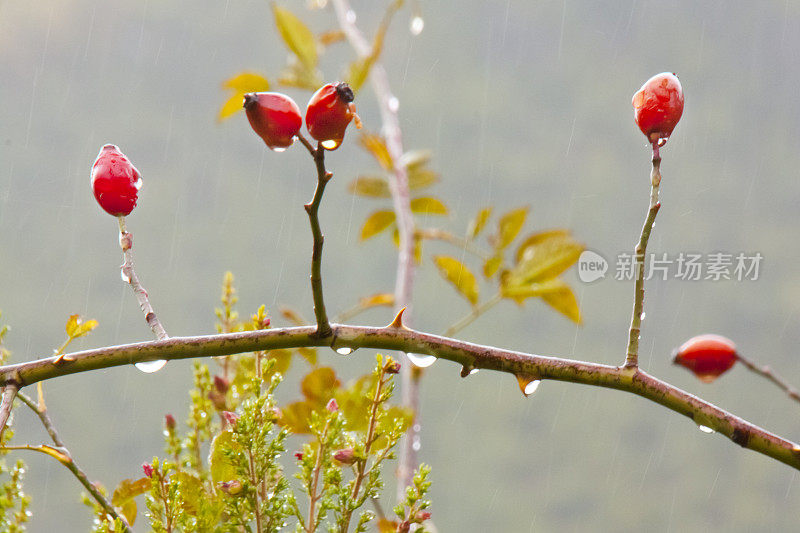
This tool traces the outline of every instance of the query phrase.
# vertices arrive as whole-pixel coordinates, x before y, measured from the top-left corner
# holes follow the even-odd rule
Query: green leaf
[[[497,249],[502,250],[509,246],[517,236],[521,230],[527,217],[528,207],[525,207],[512,210],[503,215],[499,221],[498,234],[495,243]]]
[[[410,208],[412,212],[427,215],[448,215],[448,208],[438,199],[433,197],[421,197],[410,200]]]
[[[211,443],[209,455],[209,470],[212,476],[212,480],[216,483],[237,479],[238,475],[236,466],[224,452],[225,449],[234,450],[239,446],[235,442],[233,433],[229,428],[215,436]]]
[[[467,233],[468,237],[470,240],[474,239],[482,232],[491,216],[493,209],[491,206],[480,210],[474,219],[470,223]]]
[[[465,297],[473,306],[477,305],[479,295],[477,282],[475,277],[469,269],[458,260],[449,256],[434,256],[434,261],[440,272],[458,291],[461,295]]]
[[[368,239],[382,232],[394,223],[395,219],[395,215],[394,211],[382,210],[371,213],[367,219],[361,229],[360,240],[363,241]]]
[[[341,384],[332,368],[328,367],[319,367],[308,373],[303,379],[301,383],[301,392],[309,401],[314,402],[320,405],[325,405],[329,400],[335,396],[335,392],[339,388]]]
[[[362,133],[359,138],[359,144],[369,152],[376,160],[383,169],[388,171],[392,169],[394,165],[383,138],[378,135],[370,133]]]
[[[490,278],[495,275],[502,264],[502,257],[499,255],[497,255],[485,261],[483,268],[483,273],[486,278]]]
[[[390,198],[391,194],[387,180],[378,176],[360,176],[348,184],[348,191],[353,194],[367,197],[386,198]]]
[[[524,285],[556,277],[576,262],[584,249],[584,245],[574,240],[569,234],[557,232],[551,232],[525,247],[516,266],[510,271],[508,281],[509,285]]]
[[[279,6],[273,2],[272,7],[276,26],[283,40],[289,49],[296,55],[299,60],[308,70],[312,71],[316,68],[317,62],[317,47],[316,40],[313,34],[305,24],[296,16],[291,11]]]

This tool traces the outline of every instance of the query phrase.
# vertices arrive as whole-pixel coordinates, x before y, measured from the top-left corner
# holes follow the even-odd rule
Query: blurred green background
[[[685,115],[663,153],[663,206],[649,246],[656,252],[760,252],[764,257],[758,281],[650,281],[642,340],[643,368],[787,438],[800,439],[798,404],[739,367],[710,386],[668,363],[671,349],[697,333],[714,332],[732,337],[744,353],[800,385],[797,246],[800,115],[800,4],[793,2],[595,1],[423,0],[424,31],[416,38],[409,33],[410,9],[399,13],[388,38],[385,64],[397,96],[406,148],[431,148],[443,181],[433,190],[451,205],[450,219],[429,221],[461,232],[479,207],[531,205],[530,228],[570,227],[579,239],[610,260],[634,247],[647,205],[649,157],[644,138],[632,122],[631,96],[650,75],[667,70],[679,73],[686,96]],[[219,84],[242,69],[257,70],[275,79],[287,60],[266,0],[137,2],[82,0],[3,0],[0,4],[0,308],[13,329],[7,339],[16,361],[44,357],[63,341],[63,323],[72,312],[100,320],[100,327],[76,349],[150,339],[130,289],[120,283],[116,222],[97,207],[89,189],[89,167],[103,143],[117,143],[144,175],[140,205],[129,218],[139,274],[171,335],[212,333],[222,273],[230,268],[237,276],[242,314],[288,302],[312,317],[307,275],[311,238],[302,204],[313,194],[314,168],[301,148],[275,155],[251,132],[242,113],[219,125],[214,116],[227,96]],[[691,421],[630,394],[547,381],[532,398],[523,399],[512,376],[482,372],[463,381],[451,363],[439,362],[427,374],[423,387],[422,458],[433,465],[433,516],[440,531],[669,530],[767,531],[797,529],[800,484],[791,468],[702,432]],[[155,375],[119,368],[53,380],[45,386],[50,413],[80,465],[107,486],[140,474],[141,463],[162,452],[161,425],[165,412],[184,418],[192,365],[176,361]],[[613,267],[606,279],[589,285],[566,273],[580,300],[586,325],[578,328],[535,300],[522,309],[505,302],[459,335],[474,342],[614,364],[623,361],[633,291],[630,284],[613,280]],[[352,141],[328,157],[335,175],[321,210],[326,239],[324,273],[327,302],[334,315],[367,294],[393,290],[396,254],[387,235],[359,245],[358,232],[365,215],[383,203],[348,196],[345,183],[374,165]],[[77,481],[52,459],[27,454],[34,531],[87,531],[91,516],[79,502]],[[427,260],[418,274],[413,324],[438,333],[469,310]],[[366,370],[374,360],[364,349],[346,360],[329,351],[321,355],[346,376]],[[305,1],[283,1],[320,33],[335,26],[331,9],[307,13]],[[339,44],[322,61],[326,79],[338,79],[353,52]],[[46,436],[31,416],[21,411],[16,420],[19,442],[43,443]],[[376,27],[384,1],[353,2],[362,28]],[[358,98],[359,111],[368,128],[377,129],[380,117],[368,88]],[[386,324],[389,311],[374,311],[358,321]],[[297,369],[282,387],[287,397],[296,394]],[[288,89],[302,107],[309,93]],[[453,251],[442,245],[428,245],[425,252]]]

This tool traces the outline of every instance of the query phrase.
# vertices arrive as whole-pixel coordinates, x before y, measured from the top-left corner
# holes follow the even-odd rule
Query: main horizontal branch
[[[297,327],[193,337],[175,337],[163,340],[130,344],[71,353],[66,361],[54,364],[54,357],[0,367],[0,385],[17,384],[24,386],[66,375],[117,366],[162,359],[168,360],[227,355],[284,348],[327,346],[394,350],[432,355],[462,365],[462,375],[467,375],[471,369],[485,369],[511,373],[521,380],[550,379],[603,387],[625,391],[644,397],[692,419],[696,424],[706,426],[743,447],[751,449],[800,470],[800,446],[765,430],[688,393],[635,368],[618,367],[507,350],[475,344],[408,329],[396,321],[386,327],[371,327],[331,324],[331,334],[323,337],[318,335],[316,326]]]

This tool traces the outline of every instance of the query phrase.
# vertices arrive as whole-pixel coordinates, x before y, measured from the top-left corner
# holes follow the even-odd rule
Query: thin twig
[[[143,314],[146,322],[152,331],[157,340],[167,340],[168,336],[162,324],[156,315],[150,302],[148,294],[139,280],[135,272],[132,250],[133,242],[133,238],[132,234],[127,232],[125,218],[119,215],[120,243],[123,252],[124,262],[121,268],[123,280],[129,283],[136,297]]]
[[[386,70],[378,60],[373,63],[370,73],[370,81],[379,106],[382,124],[382,130],[393,166],[389,184],[399,237],[399,247],[395,291],[395,311],[405,308],[406,323],[411,324],[412,298],[415,272],[414,255],[415,225],[410,207],[410,196],[407,171],[400,161],[404,152],[396,98],[392,93]],[[397,479],[397,492],[399,497],[403,496],[406,486],[411,484],[414,470],[418,462],[413,442],[418,439],[419,423],[419,382],[422,372],[411,365],[401,365],[401,403],[409,407],[414,406],[414,420],[401,445]],[[347,0],[332,0],[339,25],[361,60],[373,55],[373,48],[356,25],[355,18],[348,15],[352,10]],[[399,6],[398,2],[391,5],[382,25],[387,26],[391,16]]]
[[[491,255],[478,248],[474,243],[465,238],[444,230],[431,228],[432,229],[423,229],[417,230],[417,236],[423,239],[436,240],[447,242],[462,249],[472,254],[485,261],[491,259]]]
[[[11,381],[5,385],[2,395],[2,400],[0,403],[0,443],[2,443],[2,438],[4,434],[11,412],[13,406],[13,402],[18,392],[20,387],[18,383]]]
[[[310,276],[314,306],[314,310],[317,326],[317,336],[322,338],[331,336],[331,328],[324,302],[321,268],[324,239],[320,226],[318,213],[325,187],[332,177],[331,173],[326,171],[325,164],[325,151],[320,142],[316,149],[299,133],[299,138],[313,156],[317,171],[317,184],[312,201],[304,206],[309,218],[313,239],[313,244]]]
[[[498,292],[493,297],[479,305],[474,307],[470,313],[448,328],[444,334],[445,337],[450,337],[457,332],[468,326],[475,320],[502,300],[502,295]]]
[[[775,384],[785,392],[786,392],[789,397],[796,401],[800,402],[800,391],[784,381],[768,366],[759,366],[753,362],[737,353],[738,360],[747,368],[751,371],[764,377]]]
[[[78,467],[74,460],[71,457],[69,462],[58,461],[62,464],[70,471],[104,510],[107,513],[115,519],[120,520],[124,527],[126,532],[133,533],[123,515],[119,514],[114,507],[99,490],[88,478],[84,471]],[[38,417],[54,444],[69,454],[68,450],[64,442],[60,438],[48,414],[46,409],[40,409],[34,401],[22,392],[18,392],[17,398],[31,409]]]
[[[661,158],[659,152],[658,142],[654,142],[652,148],[651,189],[649,207],[639,240],[635,250],[635,260],[636,264],[635,275],[635,295],[625,365],[627,367],[634,368],[638,367],[639,338],[640,338],[644,296],[645,291],[644,284],[644,278],[647,246],[657,213],[661,205],[658,198],[661,179],[660,168]]]

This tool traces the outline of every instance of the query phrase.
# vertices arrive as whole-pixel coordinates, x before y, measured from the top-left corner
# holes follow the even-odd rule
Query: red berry
[[[267,92],[245,94],[243,106],[251,126],[256,133],[261,137],[269,148],[276,151],[282,151],[291,146],[302,125],[302,120],[299,107],[290,97],[279,93]]]
[[[703,382],[710,383],[731,368],[736,362],[738,358],[735,344],[730,340],[719,335],[707,334],[694,337],[686,342],[675,351],[673,362],[690,370]]]
[[[110,143],[102,147],[92,167],[91,174],[91,186],[96,200],[105,211],[114,216],[126,216],[133,210],[136,205],[142,182],[141,176],[139,172],[117,146]]]
[[[361,129],[361,121],[355,111],[353,90],[345,83],[331,83],[322,87],[314,93],[308,104],[305,117],[306,125],[310,135],[316,140],[321,142],[323,147],[329,150],[335,150],[341,143],[344,137],[346,129],[350,122],[355,119],[356,127]]]
[[[652,76],[634,95],[632,101],[635,110],[634,117],[636,123],[651,143],[667,141],[682,115],[684,104],[684,96],[680,82],[674,74],[666,72]]]

